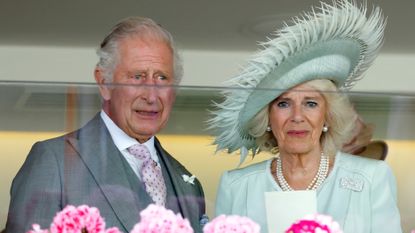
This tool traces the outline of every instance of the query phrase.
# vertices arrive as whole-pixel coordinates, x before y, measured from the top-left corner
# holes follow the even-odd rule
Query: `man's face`
[[[175,90],[170,86],[174,83],[173,56],[171,48],[164,42],[156,39],[143,40],[136,37],[131,37],[120,40],[118,44],[119,54],[119,61],[114,70],[113,77],[113,86],[100,85],[101,94],[105,101],[104,106],[104,110],[114,122],[119,127],[130,136],[142,142],[144,142],[161,130],[165,125],[169,117],[175,98]],[[96,79],[99,84],[104,84],[105,80],[102,77],[102,72],[96,69],[95,73]]]

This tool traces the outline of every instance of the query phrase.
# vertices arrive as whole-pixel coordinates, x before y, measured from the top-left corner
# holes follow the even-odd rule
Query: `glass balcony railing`
[[[101,108],[101,100],[98,88],[95,84],[31,82],[10,82],[2,81],[0,85],[0,168],[0,229],[5,228],[10,198],[9,190],[14,177],[23,163],[30,149],[35,142],[62,135],[81,127],[99,112]],[[215,148],[212,144],[213,140],[212,132],[208,130],[206,122],[210,115],[209,111],[213,109],[212,102],[221,102],[223,87],[212,87],[180,86],[176,87],[177,97],[169,121],[164,129],[157,136],[164,148],[198,178],[203,186],[206,198],[207,213],[212,218],[214,214],[216,194],[220,177],[224,171],[236,168],[239,162],[239,153],[228,154],[224,152],[215,153]],[[415,162],[415,94],[377,93],[351,92],[348,94],[356,110],[365,121],[374,125],[373,139],[385,141],[388,147],[386,161],[392,169],[397,181],[398,191],[398,203],[404,232],[408,232],[415,227],[415,203],[412,199],[415,195],[415,171],[412,166]],[[253,159],[248,159],[241,165],[242,167],[268,159],[273,155],[262,151]],[[262,90],[265,92],[273,90]]]

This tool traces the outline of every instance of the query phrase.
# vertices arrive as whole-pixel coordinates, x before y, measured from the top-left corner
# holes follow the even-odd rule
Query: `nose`
[[[141,98],[147,102],[149,104],[156,102],[159,90],[159,89],[155,82],[151,79],[147,80],[146,80],[145,84],[142,87],[142,89]]]
[[[292,114],[292,121],[296,123],[299,123],[304,121],[304,113],[301,105],[296,105],[293,107]]]

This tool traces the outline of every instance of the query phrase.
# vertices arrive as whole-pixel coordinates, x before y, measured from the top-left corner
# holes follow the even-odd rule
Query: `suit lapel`
[[[166,183],[170,181],[166,179],[170,179],[172,186],[170,197],[168,196],[169,199],[176,199],[178,206],[179,212],[192,223],[193,227],[199,226],[199,221],[200,215],[204,213],[204,202],[203,191],[199,192],[200,183],[195,179],[195,184],[186,183],[182,177],[183,174],[190,176],[192,175],[176,160],[168,153],[162,148],[159,142],[156,137],[155,146],[159,154],[160,160],[165,167],[163,175]]]
[[[77,138],[68,138],[69,141],[76,149],[98,185],[126,231],[130,231],[139,218],[139,208],[137,204],[141,203],[137,199],[137,194],[131,186],[122,159],[124,159],[114,144],[110,135],[98,113],[87,125],[80,130]]]
[[[135,176],[125,160],[114,144],[111,137],[100,116],[99,112],[90,122],[78,131],[76,135],[73,134],[67,137],[68,141],[79,154],[82,160],[106,198],[114,213],[126,232],[130,231],[139,218],[140,210],[144,209],[151,202],[150,198],[144,190],[138,185],[139,181]],[[200,183],[196,179],[194,185],[184,182],[182,175],[192,175],[176,160],[162,148],[156,137],[155,142],[155,147],[158,152],[161,164],[166,169],[163,169],[163,176],[166,183],[169,183],[168,197],[175,199],[175,203],[168,207],[179,212],[190,221],[194,228],[199,226],[199,219],[201,214],[205,211],[203,194]],[[133,186],[134,182],[138,186]]]

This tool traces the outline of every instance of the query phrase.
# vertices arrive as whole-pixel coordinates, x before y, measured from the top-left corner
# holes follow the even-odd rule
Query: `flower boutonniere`
[[[196,177],[194,176],[196,175],[189,176],[185,174],[182,175],[183,180],[187,183],[189,183],[193,185],[194,185],[194,181]]]

